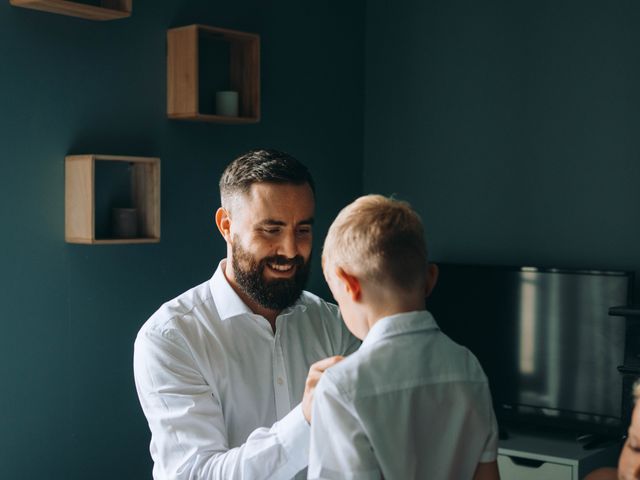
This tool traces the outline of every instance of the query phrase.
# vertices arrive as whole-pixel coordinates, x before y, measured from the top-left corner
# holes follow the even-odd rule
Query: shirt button
[[[283,385],[284,381],[282,377],[278,377],[277,380],[278,385]]]

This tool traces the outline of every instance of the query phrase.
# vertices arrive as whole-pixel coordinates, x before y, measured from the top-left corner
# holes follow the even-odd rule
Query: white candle
[[[237,91],[217,91],[216,94],[216,114],[224,116],[239,116],[239,96]]]

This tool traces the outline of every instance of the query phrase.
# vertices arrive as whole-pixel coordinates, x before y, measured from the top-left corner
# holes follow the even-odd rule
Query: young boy
[[[308,478],[315,479],[472,479],[499,479],[497,464],[497,428],[487,380],[476,358],[465,348],[456,344],[440,331],[433,317],[425,308],[425,299],[437,281],[437,266],[428,263],[423,227],[418,216],[407,203],[375,195],[360,198],[342,210],[331,226],[323,250],[323,272],[349,330],[364,342],[359,350],[325,372],[316,389],[312,413],[310,456]]]

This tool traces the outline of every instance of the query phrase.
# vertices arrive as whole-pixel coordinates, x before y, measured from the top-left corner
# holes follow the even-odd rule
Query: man
[[[150,449],[154,462],[154,479],[271,479],[304,478],[307,463],[313,389],[323,371],[357,348],[358,342],[343,326],[336,307],[303,290],[309,271],[315,201],[313,181],[306,167],[289,155],[273,150],[255,150],[237,158],[225,170],[220,180],[221,206],[216,213],[216,224],[227,245],[227,255],[209,281],[195,287],[162,306],[142,327],[135,342],[134,367],[138,395],[152,433]]]

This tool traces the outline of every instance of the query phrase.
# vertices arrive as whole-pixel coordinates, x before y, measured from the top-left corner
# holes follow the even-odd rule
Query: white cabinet
[[[570,480],[579,479],[574,474],[574,467],[571,465],[548,462],[540,462],[536,464],[528,463],[522,463],[522,455],[517,457],[504,454],[499,454],[498,461],[501,478],[503,480],[540,480],[544,479],[549,480]]]
[[[526,432],[510,431],[509,438],[499,441],[498,463],[502,480],[579,480],[592,471],[600,467],[616,465],[620,446],[616,444],[586,450],[573,436],[553,436]]]

